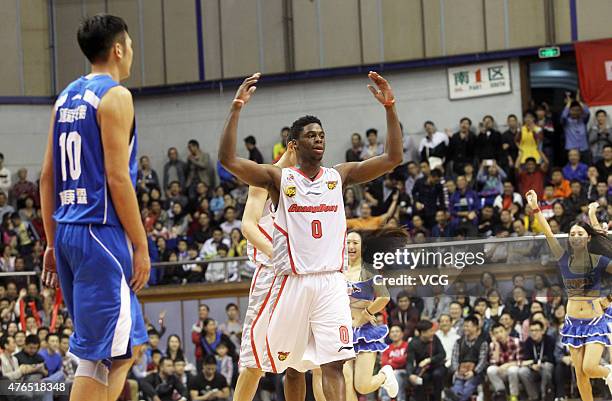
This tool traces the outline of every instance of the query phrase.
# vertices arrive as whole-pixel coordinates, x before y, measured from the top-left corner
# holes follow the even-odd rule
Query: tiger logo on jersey
[[[292,185],[284,188],[284,192],[286,196],[290,197],[294,197],[296,195],[297,189],[296,191],[296,186]]]
[[[288,357],[290,353],[291,352],[278,352],[278,358],[280,362],[285,361]]]
[[[327,186],[329,190],[333,190],[335,189],[337,185],[337,181],[327,181]]]

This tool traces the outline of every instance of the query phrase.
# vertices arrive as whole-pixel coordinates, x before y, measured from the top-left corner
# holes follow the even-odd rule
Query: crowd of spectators
[[[404,134],[404,163],[392,172],[365,185],[348,186],[345,190],[345,210],[349,228],[372,229],[384,226],[405,226],[414,244],[449,239],[522,236],[542,232],[524,200],[524,192],[533,188],[539,195],[542,210],[555,233],[567,231],[573,220],[587,220],[587,204],[599,202],[598,219],[606,222],[612,214],[612,132],[606,112],[600,109],[592,116],[586,105],[568,95],[565,108],[555,115],[546,104],[536,105],[522,116],[508,115],[503,130],[489,114],[474,127],[470,117],[461,118],[457,130],[438,129],[433,121],[424,122],[425,137],[417,144],[413,135]],[[435,400],[440,394],[415,390],[416,386],[432,383],[452,400],[484,392],[513,397],[525,392],[528,399],[551,397],[562,399],[567,395],[570,374],[568,352],[560,345],[558,331],[565,315],[562,288],[537,275],[529,289],[523,276],[516,276],[509,295],[498,288],[494,275],[486,272],[472,293],[456,281],[453,293],[437,293],[422,299],[410,287],[399,295],[379,319],[390,326],[389,348],[382,356],[382,364],[392,364],[406,390],[399,395],[430,396]],[[196,140],[190,140],[183,159],[176,148],[170,148],[161,175],[152,168],[149,156],[140,157],[136,191],[154,262],[191,262],[167,268],[153,269],[149,285],[231,281],[249,273],[249,262],[221,259],[246,256],[246,241],[240,229],[248,188],[207,155]],[[203,304],[191,332],[196,354],[184,355],[181,336],[168,336],[165,348],[159,345],[164,332],[162,315],[157,329],[151,324],[149,349],[132,370],[123,399],[136,392],[149,401],[187,399],[208,394],[204,399],[223,400],[229,397],[238,373],[237,360],[242,326],[237,305],[227,305],[228,321],[220,325],[208,317],[209,309]],[[76,362],[68,350],[68,338],[74,325],[52,290],[42,290],[27,276],[16,275],[0,284],[0,359],[3,377],[27,380],[72,381]],[[45,244],[37,185],[28,179],[28,171],[22,167],[14,177],[0,156],[0,272],[39,272]],[[497,263],[536,260],[541,249],[534,244],[511,249],[511,244],[490,243],[484,247],[488,260]],[[367,129],[365,142],[360,133],[353,133],[345,161],[362,161],[382,153],[383,147],[376,129]],[[263,156],[253,135],[244,139],[249,158],[259,163],[278,160],[286,148],[288,128],[284,127],[268,161]],[[282,398],[279,378],[267,375],[260,388],[261,399]]]

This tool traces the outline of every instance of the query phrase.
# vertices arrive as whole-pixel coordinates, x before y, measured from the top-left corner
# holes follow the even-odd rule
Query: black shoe
[[[459,396],[454,393],[451,389],[445,389],[444,392],[445,397],[450,400],[453,401],[460,401],[460,400]]]

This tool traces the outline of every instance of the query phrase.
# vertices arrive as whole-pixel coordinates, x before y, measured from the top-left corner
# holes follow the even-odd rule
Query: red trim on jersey
[[[306,174],[301,170],[295,167],[291,167],[289,168],[299,173],[300,174],[304,177],[311,181],[315,181],[319,179],[323,174],[324,172],[324,170],[321,166],[319,171],[317,174],[314,179],[312,179]]]
[[[252,293],[254,286],[257,280],[258,276],[260,272],[263,267],[262,265],[259,265],[256,271],[256,273],[251,284],[251,286],[249,294]],[[256,254],[256,247],[255,249],[255,256]],[[255,259],[255,258],[256,257],[252,258]]]
[[[253,247],[254,251],[253,252],[253,262],[256,263],[257,263],[257,249],[254,245]]]
[[[285,285],[288,278],[288,276],[284,276],[284,278],[275,302],[272,308],[270,315],[270,321],[272,320],[273,314],[282,294]],[[268,336],[266,333],[266,346],[268,355],[273,373],[277,374],[277,370],[274,361],[274,359],[270,350],[268,338]],[[278,276],[275,276],[275,280],[276,278]]]
[[[258,224],[257,225],[257,226],[261,233],[271,242],[273,241],[272,236],[265,231],[265,229]]]
[[[344,259],[346,243],[347,232],[345,231],[344,237],[343,246],[341,253],[341,263],[339,271],[342,272],[343,272],[344,264]]]
[[[267,295],[263,302],[261,307],[258,313],[251,326],[250,333],[251,346],[254,354],[256,364],[259,369],[261,369],[261,367],[258,356],[256,346],[254,340],[254,328],[261,315],[264,310],[267,303],[270,297],[274,284],[276,277],[274,277]],[[267,341],[267,335],[266,337],[266,343]],[[262,268],[264,267],[259,267]]]
[[[288,237],[288,233],[285,231],[275,223],[273,223],[275,228],[278,230],[286,237],[288,252],[290,263],[291,268],[294,274],[298,274],[298,272],[296,271],[291,252],[290,243]]]

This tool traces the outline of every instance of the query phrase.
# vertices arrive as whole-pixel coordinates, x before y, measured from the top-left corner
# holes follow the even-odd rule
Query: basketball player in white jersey
[[[266,352],[266,335],[270,316],[271,304],[280,288],[280,280],[276,278],[272,265],[273,246],[272,242],[274,213],[273,206],[266,190],[262,188],[250,186],[242,222],[242,231],[247,240],[247,253],[249,258],[257,267],[251,283],[248,306],[244,321],[239,363],[241,369],[234,394],[235,399],[243,401],[250,401],[254,398],[262,372],[262,357]],[[289,369],[285,378],[285,400],[290,401],[304,401],[306,390],[305,374]],[[290,142],[287,146],[287,151],[275,165],[281,168],[294,166],[297,160],[294,143]],[[313,390],[316,401],[325,401],[321,386],[321,370],[316,368],[313,372]]]
[[[266,188],[275,207],[273,266],[281,284],[272,307],[266,342],[266,351],[262,363],[263,370],[278,373],[290,367],[303,371],[320,364],[323,374],[323,390],[327,401],[345,401],[346,395],[343,367],[344,361],[356,357],[352,345],[351,317],[346,282],[342,273],[346,260],[346,223],[342,196],[344,186],[371,181],[394,169],[402,160],[402,135],[392,90],[387,81],[375,72],[370,72],[369,77],[375,86],[367,85],[373,95],[385,107],[388,134],[385,153],[365,161],[339,164],[333,168],[323,168],[321,164],[325,148],[325,134],[321,122],[314,116],[303,117],[294,122],[288,139],[296,142],[297,168],[282,168],[270,165],[262,165],[236,156],[237,127],[241,110],[254,93],[261,74],[257,73],[246,79],[237,91],[220,141],[219,160],[226,169],[250,185]]]

